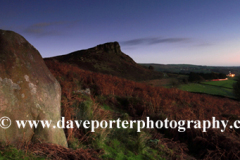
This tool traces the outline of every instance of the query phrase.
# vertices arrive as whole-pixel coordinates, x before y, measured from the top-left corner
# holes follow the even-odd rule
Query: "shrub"
[[[240,100],[240,75],[238,78],[237,76],[236,83],[233,84],[233,91],[235,95],[236,98]]]
[[[5,146],[1,146],[0,158],[1,160],[4,159],[21,159],[26,160],[30,159],[35,160],[43,160],[44,158],[37,156],[30,152],[25,151],[20,149],[18,149],[12,146],[8,146],[9,145]]]

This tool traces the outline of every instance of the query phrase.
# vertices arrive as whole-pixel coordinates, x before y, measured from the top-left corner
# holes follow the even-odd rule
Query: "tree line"
[[[190,72],[188,80],[190,82],[198,82],[206,80],[219,79],[224,79],[226,78],[226,74],[220,73],[210,72],[212,73],[202,73]]]

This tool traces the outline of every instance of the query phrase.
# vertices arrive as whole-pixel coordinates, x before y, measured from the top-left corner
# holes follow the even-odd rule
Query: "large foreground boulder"
[[[58,129],[56,126],[58,120],[60,120],[61,112],[60,104],[61,96],[61,89],[59,84],[47,68],[39,52],[27,41],[21,36],[15,32],[0,30],[0,118],[5,116],[11,118],[11,127],[6,128],[10,121],[5,118],[0,119],[0,130],[0,140],[17,146],[20,143],[32,141],[45,142],[61,145],[67,147],[67,141],[63,129]],[[19,129],[16,120],[52,120],[50,128],[41,128],[41,123],[40,121],[37,129],[31,128],[28,122],[26,123],[26,127]]]

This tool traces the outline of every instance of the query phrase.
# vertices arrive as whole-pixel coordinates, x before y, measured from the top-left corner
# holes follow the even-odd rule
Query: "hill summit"
[[[108,74],[119,77],[138,81],[151,79],[160,78],[162,77],[162,73],[153,71],[143,67],[135,62],[132,58],[125,54],[121,51],[120,46],[118,42],[111,42],[109,43],[101,44],[89,49],[76,51],[68,54],[66,55],[57,56],[57,57],[46,58],[45,61],[52,60],[56,60],[60,62],[73,64],[77,65],[80,69],[88,70],[101,73]]]

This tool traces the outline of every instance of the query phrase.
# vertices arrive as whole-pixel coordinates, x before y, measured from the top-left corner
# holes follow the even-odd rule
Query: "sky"
[[[20,34],[30,42],[40,53],[44,57],[49,57],[66,54],[79,50],[90,48],[100,44],[117,41],[120,44],[122,52],[130,56],[138,63],[179,64],[190,64],[214,66],[240,66],[240,0],[132,0],[0,0],[0,29],[15,31]]]

